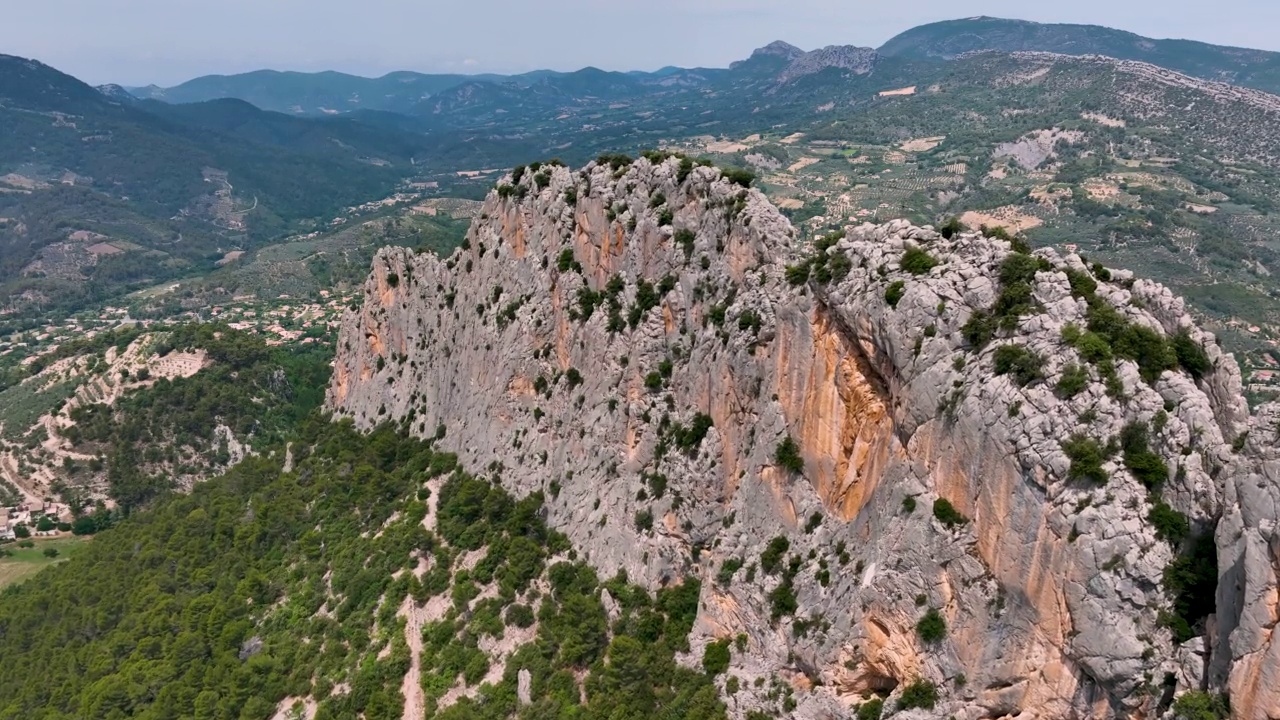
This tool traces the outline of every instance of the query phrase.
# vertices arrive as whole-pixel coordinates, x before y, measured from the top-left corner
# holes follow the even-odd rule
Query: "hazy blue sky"
[[[202,74],[239,72],[262,68],[305,70],[336,69],[369,76],[401,68],[420,71],[513,72],[538,68],[573,69],[588,65],[611,69],[655,69],[663,65],[724,66],[772,40],[783,39],[807,49],[832,43],[876,46],[902,30],[927,22],[981,14],[1044,21],[1104,24],[1156,37],[1182,37],[1218,43],[1280,50],[1280,3],[1276,0],[1071,0],[1031,4],[1021,0],[664,0],[250,0],[37,0],[5,3],[0,21],[0,53],[35,57],[92,83],[173,84]]]

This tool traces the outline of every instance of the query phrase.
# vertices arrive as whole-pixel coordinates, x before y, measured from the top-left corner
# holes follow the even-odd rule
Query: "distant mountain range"
[[[1087,87],[1078,100],[1055,96],[1056,115],[1039,100],[1034,113],[975,119],[978,109],[1006,108],[1023,101],[1019,89],[1055,62],[978,51],[1036,51],[1142,60],[1180,72],[1272,91],[1280,54],[1178,41],[1156,41],[1097,26],[1063,26],[978,18],[916,27],[876,49],[837,45],[809,51],[778,41],[725,68],[664,68],[655,72],[541,71],[512,76],[428,75],[404,72],[371,79],[336,73],[257,73],[196,79],[175,88],[92,87],[36,61],[0,55],[0,297],[0,310],[18,296],[36,304],[77,294],[98,297],[212,267],[228,249],[252,249],[290,232],[317,227],[341,208],[384,197],[409,178],[454,196],[477,197],[504,168],[542,157],[580,164],[601,153],[634,152],[692,138],[744,137],[767,131],[808,133],[815,139],[891,144],[943,134],[969,149],[943,164],[978,167],[979,148],[1065,121],[1080,122],[1080,102],[1122,118],[1130,109],[1113,101],[1115,62],[1057,57],[1055,88]],[[1269,100],[1250,97],[1248,110],[1191,129],[1187,158],[1205,142],[1251,160],[1232,138],[1270,142]],[[1166,113],[1165,80],[1129,73],[1130,100],[1155,92],[1157,108],[1143,110],[1142,119]],[[740,153],[726,162],[768,165],[768,157]],[[1207,98],[1230,100],[1222,92],[1198,89]],[[1254,154],[1271,163],[1270,145]],[[100,238],[119,242],[107,249]]]
[[[246,101],[260,108],[286,114],[327,116],[371,111],[395,113],[415,117],[429,117],[490,103],[575,103],[581,101],[624,101],[647,95],[664,94],[683,89],[727,87],[764,81],[782,83],[832,67],[851,69],[865,74],[879,59],[871,49],[848,46],[831,47],[808,53],[780,41],[725,69],[667,67],[655,72],[618,72],[589,67],[571,72],[539,71],[518,75],[432,75],[401,71],[378,78],[365,78],[333,72],[307,73],[260,71],[241,75],[201,77],[173,88],[143,87],[126,90],[136,98],[178,104],[232,98]]]
[[[262,70],[241,75],[200,77],[169,89],[152,86],[127,89],[136,97],[174,103],[188,103],[235,97],[263,109],[298,115],[329,115],[373,110],[424,117],[488,101],[509,101],[515,97],[625,99],[681,87],[713,89],[742,81],[746,75],[785,83],[832,68],[867,73],[888,59],[917,62],[939,62],[977,51],[1035,51],[1077,55],[1101,55],[1119,59],[1143,61],[1203,79],[1226,82],[1280,93],[1280,53],[1212,45],[1188,40],[1159,40],[1096,25],[1049,24],[985,17],[939,22],[914,28],[894,37],[877,50],[840,45],[807,52],[784,42],[775,42],[725,69],[667,67],[655,72],[608,72],[589,67],[575,72],[538,71],[517,75],[472,75],[395,72],[379,78],[366,78],[335,72],[305,73]]]

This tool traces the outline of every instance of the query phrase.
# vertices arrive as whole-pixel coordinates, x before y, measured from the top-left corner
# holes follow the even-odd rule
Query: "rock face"
[[[769,705],[784,685],[794,693],[795,717],[839,717],[875,694],[897,697],[913,682],[934,683],[939,699],[925,717],[1156,717],[1184,690],[1229,691],[1238,717],[1280,717],[1280,640],[1275,640],[1280,476],[1275,407],[1249,418],[1235,362],[1190,321],[1181,301],[1157,284],[1087,267],[1079,258],[1037,250],[1026,312],[984,345],[972,343],[971,318],[996,304],[1011,244],[972,233],[943,236],[902,222],[860,227],[821,245],[809,280],[795,267],[814,251],[760,193],[734,184],[717,170],[674,159],[523,170],[489,197],[463,248],[446,260],[397,248],[380,251],[366,286],[366,303],[345,317],[328,403],[363,428],[394,420],[454,451],[472,468],[489,468],[514,493],[544,492],[549,519],[605,577],[620,571],[651,587],[700,576],[703,590],[692,658],[711,640],[746,637],[730,668],[742,689],[726,699],[736,717]],[[1108,381],[1064,339],[1064,328],[1087,326],[1092,302],[1157,338],[1178,334],[1205,353],[1197,378],[1177,369],[1145,373],[1131,360],[1116,359]],[[1191,620],[1191,641],[1179,642],[1170,629],[1176,598],[1163,581],[1166,569],[1216,524],[1220,574],[1216,615]],[[1142,424],[1168,475],[1144,486],[1111,440]],[[1101,478],[1081,479],[1063,447],[1074,436],[1098,439]],[[1031,378],[994,364],[1001,347],[1013,344],[1042,359]],[[1187,519],[1185,541],[1163,540],[1151,518],[1155,502]],[[916,629],[932,609],[944,620],[943,637]],[[1056,389],[1062,377],[1085,368],[1075,392]],[[906,262],[909,248],[924,249],[936,265]],[[1085,299],[1075,286],[1083,278],[1097,286]]]
[[[1230,468],[1225,490],[1225,510],[1217,533],[1219,565],[1222,570],[1218,591],[1218,640],[1215,646],[1210,683],[1229,689],[1234,713],[1245,718],[1280,718],[1280,637],[1275,634],[1280,617],[1280,405],[1272,404],[1262,407],[1251,421],[1245,455]]]
[[[732,63],[729,69],[737,71],[767,72],[774,87],[833,68],[842,70],[858,75],[865,75],[871,72],[883,58],[874,49],[851,46],[829,46],[811,51],[805,51],[780,40],[754,51],[748,60]]]
[[[872,71],[881,58],[874,49],[851,46],[827,46],[795,57],[779,77],[777,82],[781,84],[831,68],[846,70],[857,75],[864,75]]]

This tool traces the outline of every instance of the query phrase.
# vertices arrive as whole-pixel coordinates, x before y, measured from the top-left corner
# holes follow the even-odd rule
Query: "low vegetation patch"
[[[1010,375],[1016,384],[1023,387],[1044,378],[1045,359],[1037,353],[1022,345],[1014,343],[1000,346],[994,354],[994,371],[996,375]]]
[[[883,707],[884,701],[879,698],[874,698],[858,706],[856,716],[857,720],[880,720],[883,713]]]
[[[1228,720],[1231,716],[1230,704],[1225,696],[1201,691],[1190,691],[1185,693],[1174,702],[1173,713],[1176,720]]]
[[[774,458],[777,465],[794,474],[803,473],[804,463],[798,444],[788,434],[779,444],[776,449]]]
[[[905,290],[906,282],[898,280],[893,282],[887,286],[884,295],[886,303],[892,308],[896,308],[905,294]]]
[[[939,261],[927,252],[918,247],[908,247],[900,261],[900,265],[903,270],[913,275],[924,275],[938,265]]]
[[[678,423],[672,424],[670,436],[677,448],[686,453],[691,453],[699,447],[713,425],[713,420],[709,415],[702,413],[697,413],[688,426]]]
[[[956,235],[967,231],[969,228],[956,217],[951,217],[938,228],[938,232],[946,239],[950,239]]]
[[[726,638],[708,644],[705,648],[702,663],[704,671],[712,677],[723,673],[728,670],[731,658],[730,651],[730,640]]]
[[[1095,439],[1082,434],[1076,434],[1061,445],[1063,450],[1070,460],[1070,465],[1068,477],[1073,480],[1085,480],[1098,484],[1106,484],[1108,476],[1103,466],[1110,454],[1107,449]]]
[[[766,574],[773,574],[780,568],[783,557],[790,547],[789,540],[782,536],[777,536],[771,540],[760,558],[760,567]]]
[[[1148,520],[1155,530],[1157,536],[1165,540],[1174,548],[1178,548],[1182,542],[1190,533],[1190,525],[1187,516],[1169,506],[1162,498],[1156,498],[1148,515]]]
[[[1034,297],[1035,276],[1037,272],[1054,269],[1048,261],[1020,252],[1013,252],[1002,261],[998,275],[999,291],[992,309],[975,311],[960,331],[968,343],[976,349],[982,349],[993,339],[999,330],[1010,331],[1015,330],[1021,317],[1036,310],[1040,306]]]
[[[842,280],[848,275],[852,268],[852,262],[846,253],[837,251],[829,254],[829,250],[845,237],[845,233],[841,231],[824,236],[815,242],[813,255],[798,264],[786,268],[786,279],[793,285],[801,285],[811,279],[824,285]]]
[[[1158,490],[1168,478],[1169,471],[1163,459],[1149,448],[1149,430],[1146,423],[1136,421],[1125,425],[1120,434],[1120,443],[1124,464],[1141,483],[1150,490]]]
[[[921,678],[914,681],[903,690],[898,702],[899,710],[903,711],[913,709],[933,709],[937,703],[938,695],[935,684],[925,679]]]
[[[1086,368],[1076,363],[1071,363],[1064,368],[1062,376],[1055,387],[1057,394],[1066,399],[1074,398],[1086,389],[1089,384],[1089,374]]]
[[[969,520],[957,510],[949,501],[944,498],[938,498],[933,505],[933,513],[936,519],[948,527],[955,527],[963,525]]]
[[[1162,615],[1163,624],[1171,630],[1177,643],[1186,642],[1200,633],[1203,620],[1215,611],[1218,571],[1217,552],[1213,528],[1207,528],[1192,539],[1184,551],[1164,570],[1163,583],[1166,590],[1174,599],[1172,611]]]
[[[916,624],[917,633],[921,640],[928,644],[935,644],[943,640],[946,636],[946,623],[944,618],[937,609],[930,608],[922,618]]]

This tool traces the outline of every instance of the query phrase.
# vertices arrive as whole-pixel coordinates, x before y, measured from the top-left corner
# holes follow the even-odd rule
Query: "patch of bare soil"
[[[807,167],[820,162],[820,158],[808,157],[804,157],[799,160],[787,168],[788,172],[792,173],[796,173]]]
[[[244,255],[244,251],[234,250],[226,253],[216,264],[218,266],[223,266],[239,260]]]
[[[1117,127],[1121,128],[1126,126],[1126,121],[1110,117],[1100,113],[1092,112],[1087,112],[1082,114],[1082,118],[1102,125],[1106,127]]]
[[[749,145],[733,141],[727,141],[715,140],[707,143],[705,147],[707,153],[730,154],[741,152],[750,149]]]
[[[299,697],[287,697],[278,704],[275,714],[272,716],[272,720],[314,720],[318,709],[318,703],[310,697],[303,698]]]
[[[47,183],[15,173],[10,173],[0,177],[0,183],[18,189],[27,191],[49,189],[51,186]]]
[[[1043,225],[1043,220],[1035,216],[1023,213],[1015,206],[1006,206],[982,212],[969,211],[963,214],[960,219],[962,223],[972,228],[987,227],[1001,227],[1016,234]]]
[[[1070,187],[1047,185],[1033,187],[1030,192],[1029,196],[1044,206],[1056,210],[1060,202],[1073,198],[1073,192]]]
[[[1088,180],[1082,183],[1082,187],[1092,200],[1105,201],[1112,200],[1118,197],[1121,191],[1118,185],[1114,183],[1101,180]]]
[[[939,146],[946,138],[946,136],[939,136],[935,137],[919,138],[906,141],[901,146],[902,151],[916,153],[929,151]]]
[[[85,248],[85,251],[93,255],[113,255],[125,252],[120,248],[108,243],[96,243]]]

